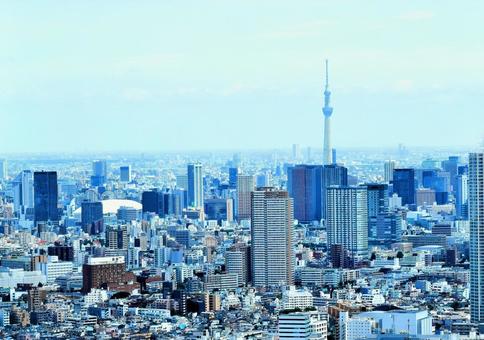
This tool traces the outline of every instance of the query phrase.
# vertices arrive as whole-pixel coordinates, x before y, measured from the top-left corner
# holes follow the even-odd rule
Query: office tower
[[[123,221],[121,222],[129,223],[132,221],[140,220],[141,218],[141,211],[133,207],[129,207],[121,206],[117,211],[117,217],[118,221]]]
[[[416,196],[415,192],[416,188],[415,173],[415,169],[410,168],[400,169],[395,169],[393,173],[393,190],[398,196],[402,198],[402,205],[412,205],[416,203]]]
[[[27,209],[30,209],[34,208],[34,192],[33,175],[32,171],[28,170],[24,170],[17,175],[13,182],[14,200],[14,208],[16,212],[23,214],[27,213]]]
[[[123,182],[127,182],[127,183],[131,182],[131,166],[129,165],[125,166],[121,166],[120,169],[120,181]]]
[[[107,177],[107,164],[106,160],[96,160],[92,162],[92,171],[91,182],[91,186],[102,186],[106,183]]]
[[[271,181],[272,176],[270,171],[265,171],[265,172],[256,176],[256,187],[267,187],[271,186]]]
[[[129,239],[128,230],[126,225],[118,225],[114,226],[106,226],[106,246],[110,249],[118,249],[127,250],[129,245]]]
[[[465,172],[464,174],[460,174],[456,176],[456,186],[454,191],[455,197],[456,217],[466,220],[468,219],[468,176]]]
[[[255,190],[255,185],[254,176],[244,175],[239,175],[237,182],[237,219],[239,220],[250,219],[251,215],[251,192]]]
[[[55,244],[57,245],[49,246],[48,249],[48,255],[51,256],[57,256],[60,261],[74,261],[74,247],[72,246]]]
[[[159,215],[163,216],[164,212],[164,200],[163,193],[156,189],[151,190],[143,192],[141,201],[142,205],[142,209],[143,213],[155,213]]]
[[[238,176],[240,172],[239,168],[235,167],[231,167],[230,169],[229,167],[229,188],[232,189],[236,189],[237,187],[237,182]]]
[[[367,255],[368,249],[368,195],[366,187],[342,187],[332,186],[327,189],[327,216],[326,223],[328,243],[329,249],[333,245],[342,245],[344,250],[348,251],[350,256],[353,261],[358,259],[359,257]]]
[[[49,222],[47,221],[55,222],[59,222],[58,195],[57,174],[55,171],[34,172],[34,218],[35,222]]]
[[[326,68],[326,81],[324,95],[324,106],[322,110],[324,115],[324,134],[323,157],[323,165],[328,165],[333,164],[332,158],[331,135],[331,117],[334,109],[330,105],[330,99],[331,93],[329,90],[329,82],[328,63],[327,59],[325,64]]]
[[[102,232],[104,228],[103,227],[103,207],[102,202],[81,202],[81,223],[83,230],[91,235],[96,235]]]
[[[204,205],[204,210],[205,216],[207,220],[217,220],[220,226],[222,221],[233,222],[233,200],[229,198],[225,199],[209,199],[205,200]]]
[[[322,170],[321,196],[322,208],[322,215],[325,220],[326,218],[326,189],[331,186],[348,186],[348,173],[347,168],[335,164],[330,165],[325,165]]]
[[[293,144],[292,147],[292,160],[296,162],[300,161],[301,159],[300,145],[298,144]]]
[[[422,171],[421,178],[422,176],[422,186],[425,188],[432,189],[435,191],[435,195],[437,204],[444,204],[448,203],[449,193],[451,189],[450,173],[446,172],[435,169],[427,169]]]
[[[174,237],[176,242],[187,249],[190,249],[191,241],[191,233],[189,229],[179,229],[175,231],[175,233]]]
[[[436,194],[435,190],[431,189],[424,188],[420,188],[416,190],[416,202],[417,206],[433,205],[436,201]]]
[[[252,207],[251,230],[252,250],[251,254],[252,262],[252,277],[254,286],[259,287],[265,287],[275,285],[288,284],[292,284],[293,280],[293,246],[292,242],[293,226],[293,202],[286,191],[283,191],[272,188],[264,188],[255,190],[252,194]]]
[[[125,273],[125,260],[124,256],[118,256],[114,257],[92,257],[88,258],[87,263],[84,264],[82,268],[83,284],[82,293],[86,294],[90,292],[92,288],[101,288],[110,283],[119,283],[124,275]]]
[[[182,189],[188,190],[188,176],[186,175],[177,175],[176,178],[176,187]]]
[[[369,230],[369,244],[376,245],[384,245],[388,246],[395,242],[400,242],[402,238],[402,230],[403,220],[402,213],[398,211],[392,212],[378,215],[373,223],[374,225]]]
[[[393,174],[396,167],[396,162],[392,160],[391,160],[384,162],[384,181],[388,183],[391,183],[393,180]]]
[[[368,215],[368,235],[370,239],[372,236],[376,237],[376,233],[378,217],[385,214],[389,213],[389,195],[388,184],[366,184],[361,187],[366,187],[367,191]]]
[[[457,156],[451,156],[447,158],[449,159],[441,162],[441,166],[444,171],[448,173],[449,173],[451,190],[453,192],[455,192],[457,184],[456,182],[458,173],[459,161],[459,157]]]
[[[225,253],[225,261],[226,269],[228,273],[236,273],[238,276],[238,280],[239,284],[247,284],[250,280],[251,268],[250,247],[246,243],[240,242],[232,245]]]
[[[314,221],[320,221],[322,217],[322,206],[321,197],[322,191],[321,187],[322,173],[322,166],[316,165],[297,165],[288,169],[288,179],[287,186],[290,197],[294,199],[294,218],[303,223],[308,223]]]
[[[484,324],[484,272],[482,268],[484,268],[484,169],[484,153],[470,153],[469,158],[468,183],[468,196],[470,229],[470,300],[471,322],[480,325]]]
[[[198,164],[190,164],[187,166],[188,186],[188,206],[194,208],[198,208],[203,209],[204,192],[203,179],[202,169],[202,165],[197,163]]]

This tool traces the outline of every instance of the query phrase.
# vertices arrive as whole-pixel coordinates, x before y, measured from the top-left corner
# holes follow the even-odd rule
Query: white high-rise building
[[[470,220],[470,300],[471,322],[478,324],[484,324],[484,229],[484,153],[470,153],[469,158],[468,185],[469,222]]]
[[[392,160],[391,160],[384,162],[384,181],[388,183],[392,182],[393,180],[393,172],[396,167],[396,162]]]
[[[309,291],[304,289],[298,291],[295,286],[288,286],[282,293],[282,308],[286,310],[296,309],[297,308],[303,310],[309,307],[313,307],[313,300],[314,300],[313,296]]]
[[[187,166],[188,188],[188,206],[194,208],[203,209],[204,203],[203,177],[202,168],[202,164],[196,163],[198,164],[190,164]]]
[[[298,340],[302,339],[323,340],[327,340],[327,321],[321,313],[313,311],[314,312],[304,312],[280,313],[278,319],[278,335],[280,340]]]
[[[263,188],[252,192],[252,213],[251,222],[252,258],[252,277],[254,286],[259,287],[264,287],[285,284],[292,284],[293,280],[294,262],[292,238],[293,236],[293,200],[289,197],[288,192],[279,190],[272,188]]]
[[[237,216],[238,220],[250,219],[251,215],[251,192],[255,190],[255,183],[254,176],[244,175],[238,175],[237,182]]]
[[[326,222],[328,243],[329,248],[334,245],[340,245],[354,257],[367,255],[368,249],[368,204],[367,191],[366,187],[350,187],[332,186],[327,189],[327,218]]]

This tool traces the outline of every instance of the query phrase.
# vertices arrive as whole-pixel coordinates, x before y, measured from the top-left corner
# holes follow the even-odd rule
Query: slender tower
[[[326,82],[324,94],[324,106],[322,110],[324,115],[325,124],[324,125],[324,135],[323,158],[323,165],[328,165],[332,164],[332,159],[331,136],[331,117],[334,109],[330,105],[330,99],[331,93],[329,90],[329,84],[328,63],[327,59],[325,63],[326,69]]]

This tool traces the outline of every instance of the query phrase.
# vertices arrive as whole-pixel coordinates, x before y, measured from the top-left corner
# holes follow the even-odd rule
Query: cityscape
[[[7,33],[20,25],[20,19],[29,16],[35,22],[4,38],[10,51],[0,55],[5,80],[0,86],[0,339],[28,339],[359,340],[461,340],[484,339],[484,143],[484,121],[477,92],[460,97],[466,86],[453,68],[449,79],[420,74],[427,60],[411,60],[417,69],[391,75],[399,88],[390,90],[368,79],[368,88],[345,84],[354,68],[330,35],[361,28],[374,32],[374,15],[360,7],[364,24],[329,2],[307,2],[307,8],[284,2],[261,5],[260,13],[276,13],[277,22],[293,25],[291,30],[265,32],[274,26],[274,18],[242,17],[256,9],[257,4],[197,4],[183,16],[181,5],[147,2],[136,8],[121,0],[94,11],[94,4],[72,4],[46,15],[46,8],[34,7],[53,22],[38,22],[37,12],[12,3],[0,4],[0,20]],[[418,33],[402,27],[409,25],[431,36],[446,25],[454,9],[430,7],[432,12],[395,2],[402,26],[387,26],[401,37],[408,35],[418,46]],[[204,65],[214,76],[189,75],[194,60],[169,52],[132,59],[131,50],[144,50],[161,31],[166,41],[155,41],[163,49],[196,45],[203,61],[214,58],[218,61]],[[303,63],[297,55],[264,61],[265,56],[280,53],[267,39],[283,40],[287,54],[294,48],[306,51],[305,39],[324,45],[324,36],[329,43]],[[234,62],[224,63],[228,52],[213,48],[213,32],[228,51],[238,43],[253,44],[257,62],[249,55],[232,55]],[[385,78],[392,67],[366,57],[356,67],[383,68],[374,76]],[[437,50],[434,67],[443,73],[455,60]],[[434,86],[397,79],[406,72],[433,79]],[[393,48],[384,31],[380,37],[386,47],[371,56],[380,56]],[[480,18],[469,13],[468,24],[455,29],[467,32]],[[314,77],[297,92],[286,83],[304,81]],[[214,12],[201,19],[198,10],[205,5]],[[335,12],[355,26],[339,26]],[[123,84],[129,86],[121,99],[113,94]],[[211,88],[228,77],[224,90]],[[52,52],[60,53],[58,59],[41,60]],[[107,62],[113,52],[123,63]],[[399,104],[413,110],[403,117]],[[462,104],[468,113],[450,112]],[[252,77],[259,84],[251,87],[244,82]],[[78,31],[79,19],[91,24]],[[271,77],[272,71],[280,73],[289,80]],[[242,86],[231,84],[244,73]],[[23,67],[33,78],[25,82]],[[232,34],[240,40],[222,42]],[[109,73],[100,65],[114,64]],[[199,82],[208,84],[204,91],[197,88]],[[357,36],[347,42],[358,47]],[[481,84],[477,74],[470,83]],[[168,95],[161,86],[173,87]],[[477,40],[481,28],[471,33]],[[23,58],[21,51],[33,52]]]

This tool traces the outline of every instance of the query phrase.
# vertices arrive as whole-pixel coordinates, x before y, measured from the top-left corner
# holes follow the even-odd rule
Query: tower
[[[332,164],[332,158],[331,135],[331,117],[334,109],[330,105],[330,99],[331,93],[329,90],[329,84],[328,63],[327,59],[325,64],[326,68],[326,82],[324,94],[324,106],[322,110],[324,115],[324,135],[323,158],[323,165],[328,165]]]
[[[252,202],[251,231],[252,251],[251,255],[252,265],[252,277],[254,286],[259,287],[265,287],[284,284],[292,284],[294,271],[293,262],[293,243],[292,239],[293,231],[293,201],[289,196],[288,192],[279,190],[272,188],[261,188],[252,192]]]
[[[484,153],[470,153],[469,158],[468,183],[468,203],[470,226],[470,300],[471,322],[480,325],[484,323],[484,274],[482,270],[484,263],[484,249],[483,245],[484,229],[484,201],[483,197],[484,187]]]
[[[58,202],[58,194],[57,173],[54,171],[43,171],[39,172],[34,172],[34,218],[35,222],[49,222],[47,221],[55,222],[59,222],[59,211],[57,206]]]
[[[194,164],[188,164],[187,168],[188,186],[188,206],[194,208],[198,208],[203,209],[204,203],[203,205],[204,193],[203,184],[202,165],[198,163]]]

